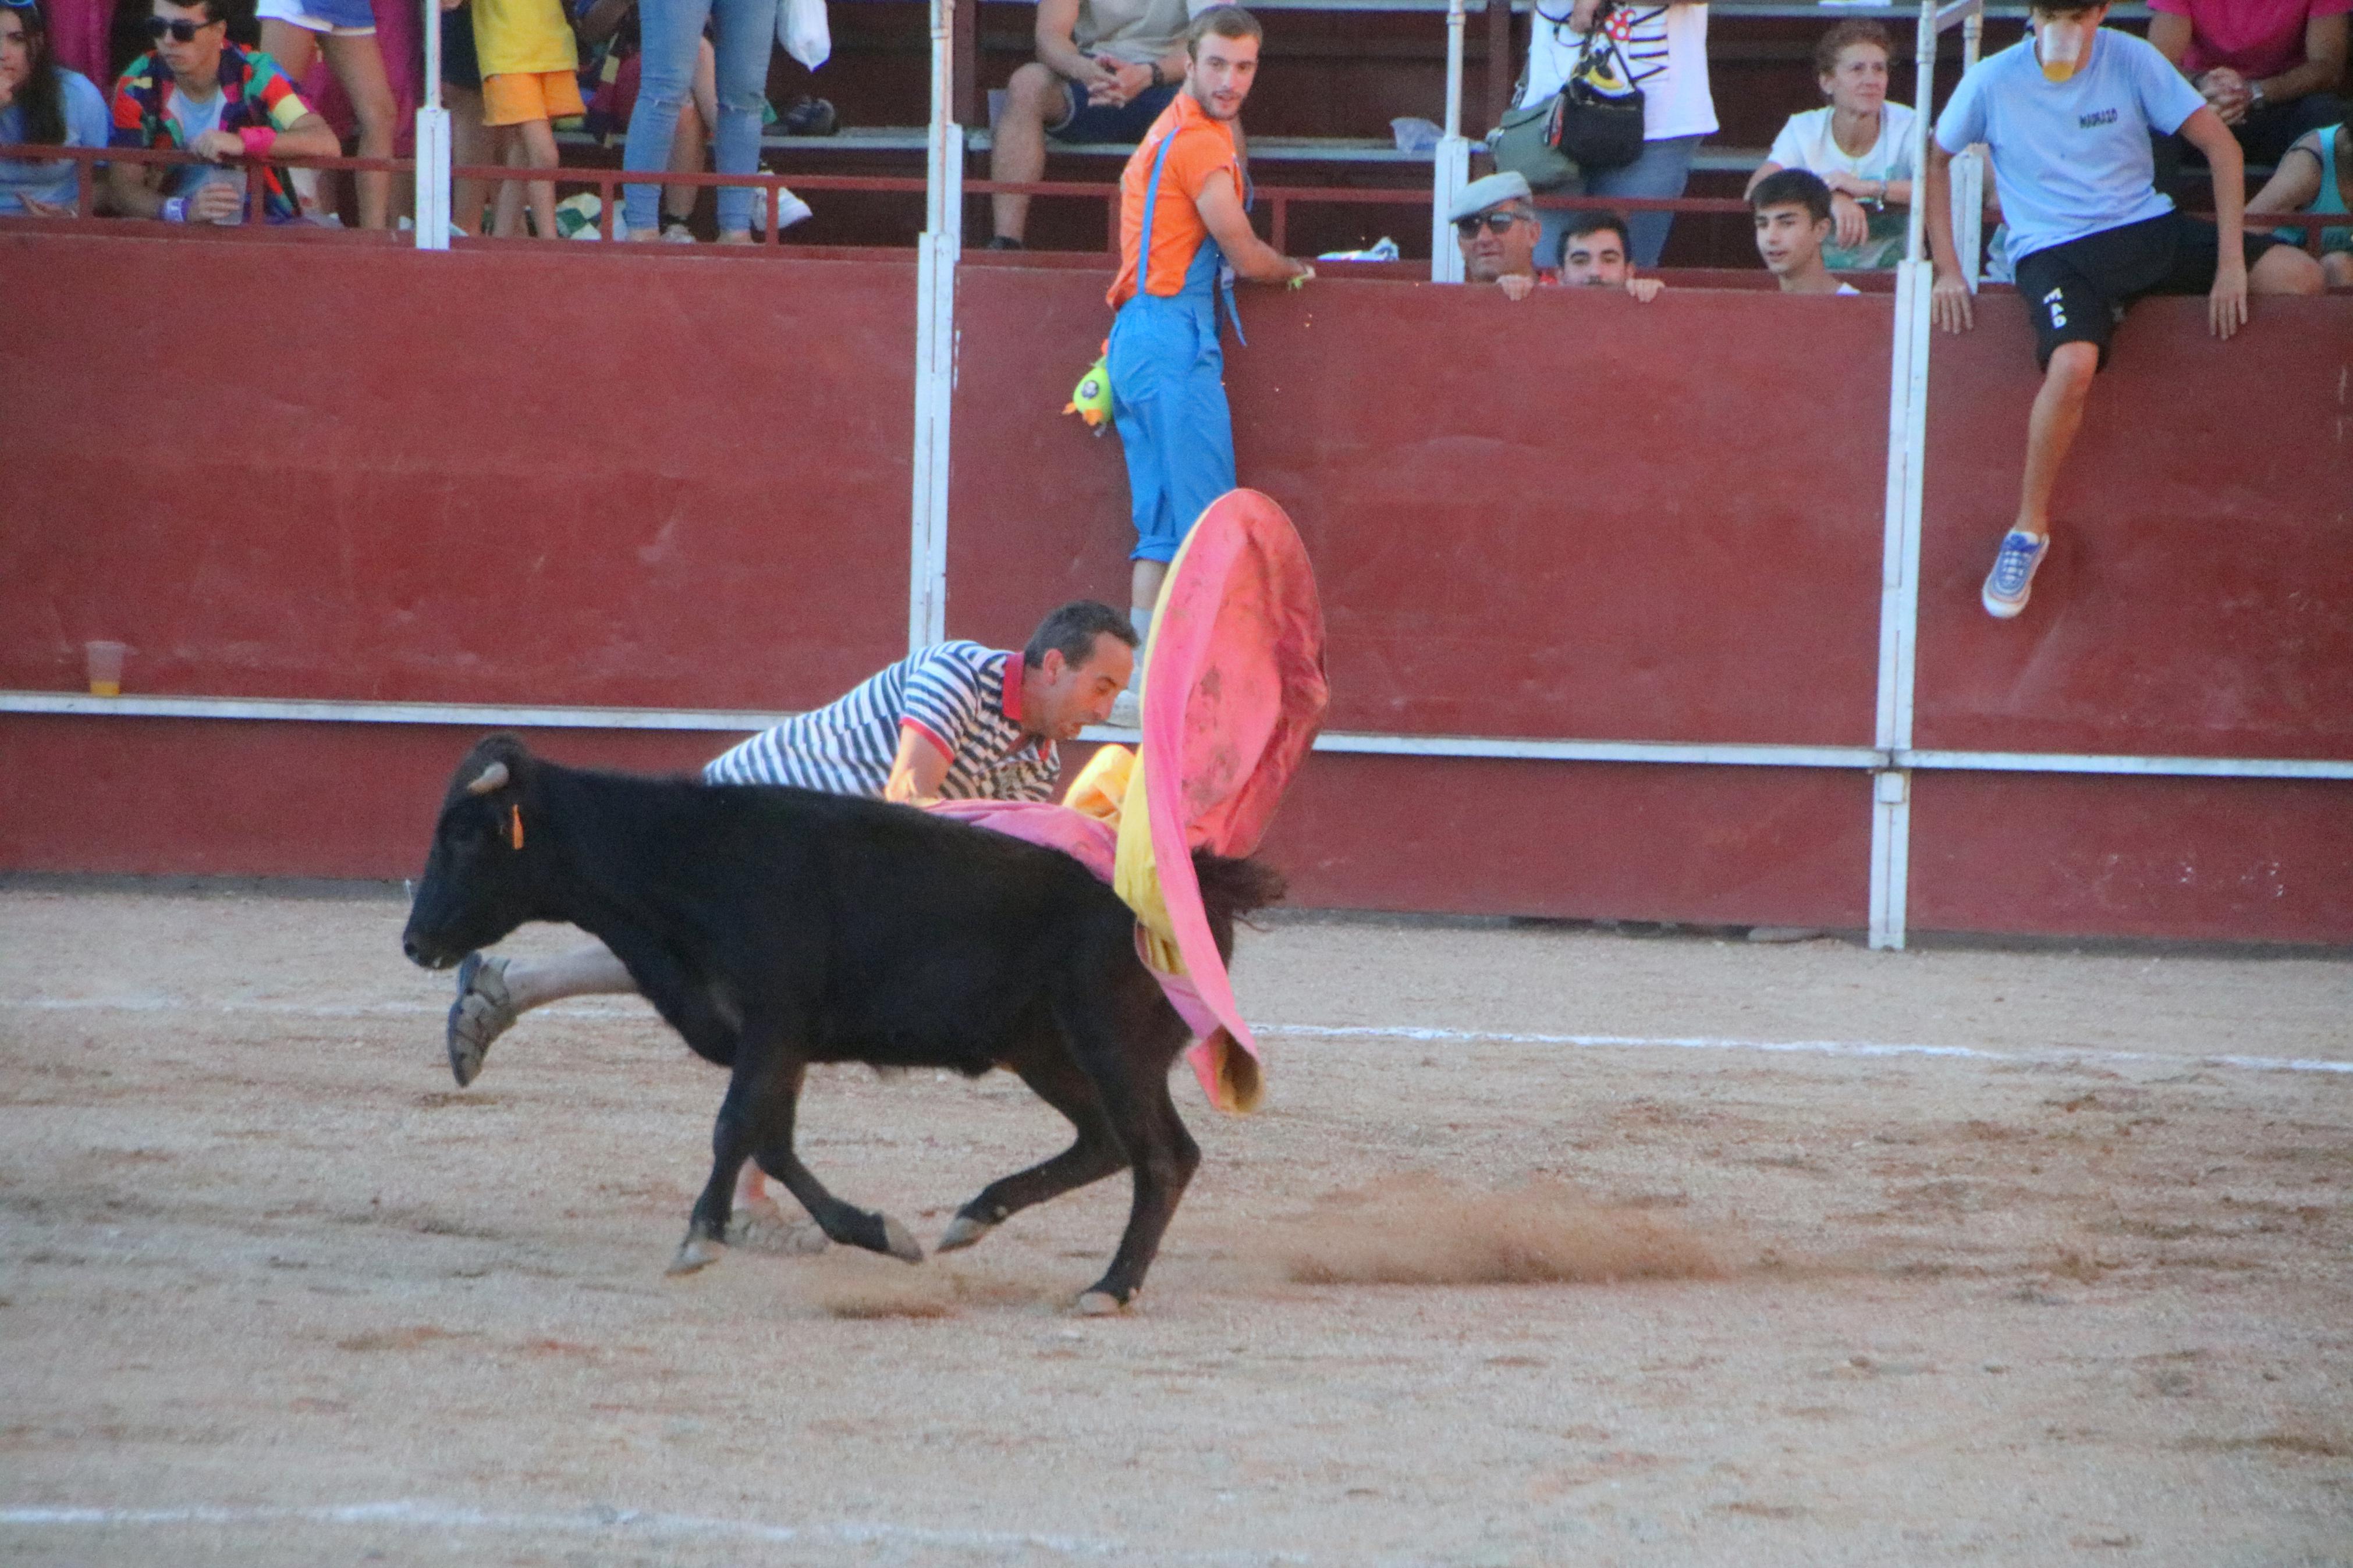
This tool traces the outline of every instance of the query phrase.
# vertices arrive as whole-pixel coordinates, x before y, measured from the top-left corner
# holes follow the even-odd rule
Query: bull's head
[[[534,850],[531,841],[541,811],[537,761],[511,735],[493,735],[480,742],[457,770],[442,805],[422,880],[417,889],[402,945],[410,961],[430,969],[446,969],[476,949],[492,944],[532,918]]]

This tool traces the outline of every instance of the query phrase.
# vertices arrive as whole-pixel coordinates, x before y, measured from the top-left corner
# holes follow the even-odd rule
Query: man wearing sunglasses
[[[225,0],[197,0],[186,5],[154,0],[146,27],[154,49],[132,62],[115,89],[111,145],[130,148],[177,147],[200,155],[206,163],[189,166],[112,163],[108,177],[116,209],[127,216],[174,222],[236,223],[244,214],[244,160],[280,155],[335,157],[341,142],[321,116],[310,110],[269,56],[228,43]],[[272,222],[292,221],[299,212],[277,169],[263,166],[264,215]]]
[[[1534,260],[1540,229],[1530,186],[1524,175],[1507,171],[1470,182],[1460,192],[1450,214],[1454,223],[1467,283],[1498,283],[1509,299],[1525,300],[1539,281]]]

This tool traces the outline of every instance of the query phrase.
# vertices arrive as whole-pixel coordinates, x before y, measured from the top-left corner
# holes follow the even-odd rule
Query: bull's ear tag
[[[511,841],[512,848],[519,852],[523,848],[525,840],[523,826],[521,820],[519,805],[511,804]]]

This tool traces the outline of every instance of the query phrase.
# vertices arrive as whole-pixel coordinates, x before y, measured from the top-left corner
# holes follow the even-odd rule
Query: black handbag
[[[1604,6],[1586,38],[1576,67],[1556,100],[1553,124],[1546,140],[1583,170],[1604,170],[1624,166],[1641,156],[1645,137],[1645,94],[1633,85],[1614,40],[1609,40],[1604,26],[1609,8]],[[1606,45],[1597,58],[1596,41]]]

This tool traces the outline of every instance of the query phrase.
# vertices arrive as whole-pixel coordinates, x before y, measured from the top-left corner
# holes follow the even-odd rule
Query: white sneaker
[[[1140,730],[1141,713],[1139,698],[1134,689],[1123,689],[1115,699],[1106,722],[1109,727],[1134,731]]]
[[[813,216],[813,209],[803,200],[781,185],[777,190],[777,227],[779,231],[789,228]],[[752,225],[754,231],[765,235],[769,229],[768,193],[765,188],[753,192]]]

